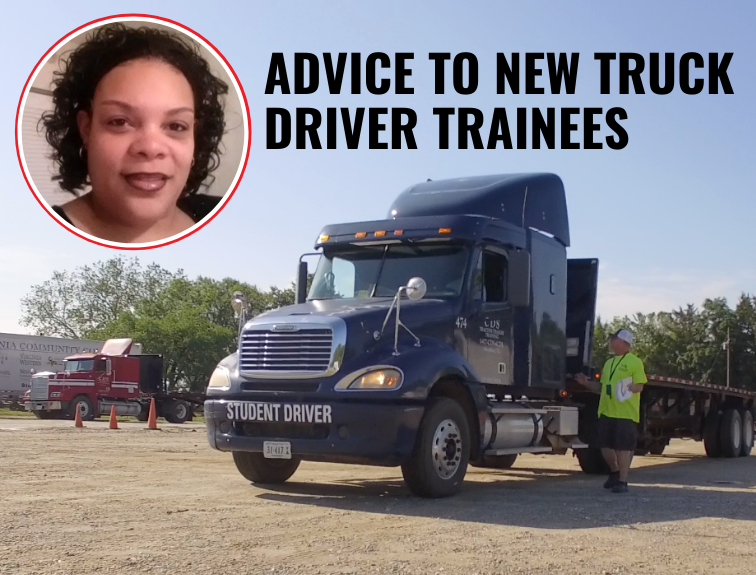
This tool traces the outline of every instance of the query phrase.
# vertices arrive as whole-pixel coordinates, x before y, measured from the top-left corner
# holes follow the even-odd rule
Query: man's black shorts
[[[601,416],[598,421],[598,439],[600,448],[612,449],[618,451],[635,451],[636,447],[638,434],[637,427],[638,424],[629,419],[620,419]]]

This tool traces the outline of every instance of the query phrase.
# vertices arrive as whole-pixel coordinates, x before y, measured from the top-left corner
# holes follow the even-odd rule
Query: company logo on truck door
[[[228,420],[244,421],[307,423],[332,423],[331,405],[314,404],[279,404],[238,401],[232,401],[227,403],[227,416]]]

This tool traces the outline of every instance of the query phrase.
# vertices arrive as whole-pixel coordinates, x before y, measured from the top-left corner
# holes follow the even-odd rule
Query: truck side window
[[[485,251],[480,254],[473,278],[472,286],[475,300],[487,302],[502,302],[506,301],[507,272],[507,260],[503,255],[489,251]]]
[[[102,359],[101,359],[96,362],[95,372],[103,372],[107,371],[106,367],[106,360]]]

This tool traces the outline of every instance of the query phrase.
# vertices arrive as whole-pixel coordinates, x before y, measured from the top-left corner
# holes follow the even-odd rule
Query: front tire
[[[470,438],[469,423],[463,409],[457,402],[445,397],[438,397],[430,400],[422,420],[411,458],[401,466],[405,483],[414,494],[422,497],[435,498],[446,497],[456,494],[460,489],[467,470],[470,451]]]
[[[95,414],[93,405],[89,397],[82,395],[74,397],[69,406],[69,415],[71,419],[75,419],[76,412],[77,408],[80,412],[82,421],[91,421],[95,419]]]
[[[251,482],[258,484],[278,484],[283,483],[289,479],[297,469],[301,461],[299,458],[285,459],[265,459],[262,453],[234,451],[232,453],[234,462],[241,475]]]

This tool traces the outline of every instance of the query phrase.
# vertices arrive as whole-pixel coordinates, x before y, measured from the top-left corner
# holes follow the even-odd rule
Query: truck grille
[[[49,379],[45,377],[32,377],[31,382],[30,400],[48,400],[49,384]]]
[[[331,327],[307,327],[288,333],[264,329],[250,329],[243,333],[240,345],[240,372],[266,372],[325,373],[330,366],[332,354],[333,334]]]

